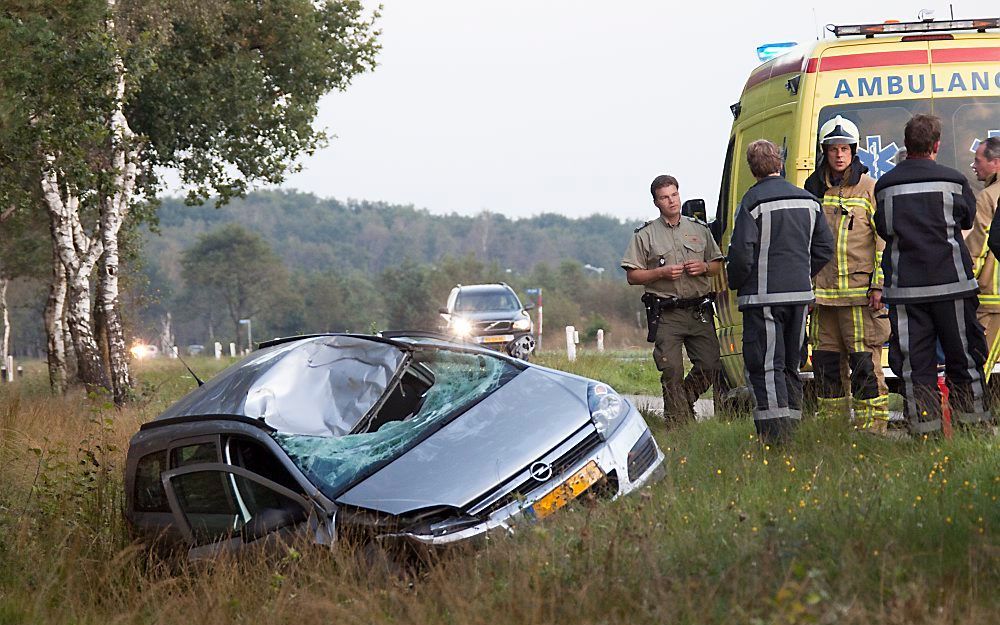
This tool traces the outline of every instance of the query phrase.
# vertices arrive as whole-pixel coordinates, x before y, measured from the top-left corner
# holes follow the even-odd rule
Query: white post
[[[576,333],[574,326],[566,326],[566,343],[568,360],[572,362],[576,360],[576,345],[574,340]]]
[[[222,344],[219,342],[214,342],[214,353],[215,359],[221,359],[222,355]]]
[[[598,329],[596,337],[597,339],[597,349],[599,353],[604,351],[604,329]]]
[[[174,359],[178,358],[179,354],[179,350],[177,346],[173,344],[170,348],[169,354],[170,358]]]
[[[231,342],[229,345],[230,357],[235,358],[236,356],[236,344]]]
[[[8,382],[13,382],[14,378],[14,371],[13,356],[8,355],[6,365],[6,377]]]

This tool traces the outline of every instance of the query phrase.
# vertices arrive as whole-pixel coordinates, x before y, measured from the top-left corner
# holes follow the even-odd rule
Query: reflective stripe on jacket
[[[961,233],[971,228],[974,221],[976,199],[965,176],[953,169],[924,158],[908,158],[879,179],[875,189],[877,204],[875,219],[877,231],[887,244],[882,263],[885,279],[883,297],[886,303],[921,303],[966,298],[978,293],[978,285],[972,271],[972,260]]]
[[[858,306],[867,304],[870,290],[883,288],[881,261],[885,243],[877,234],[874,223],[875,201],[875,180],[867,175],[867,168],[855,157],[841,185],[830,185],[827,168],[822,166],[807,179],[805,189],[822,199],[823,212],[834,239],[834,256],[815,278],[816,304],[839,306]]]
[[[810,303],[814,300],[811,279],[829,260],[833,252],[833,241],[826,222],[821,216],[820,207],[815,197],[778,176],[771,176],[758,182],[748,190],[736,212],[733,234],[727,256],[727,281],[730,288],[737,291],[739,308]]]
[[[977,195],[975,222],[971,230],[965,232],[965,241],[973,260],[973,271],[980,289],[980,310],[992,312],[1000,312],[1000,270],[996,257],[990,250],[987,244],[991,226],[1000,198],[1000,180],[995,173],[986,183],[986,187]]]

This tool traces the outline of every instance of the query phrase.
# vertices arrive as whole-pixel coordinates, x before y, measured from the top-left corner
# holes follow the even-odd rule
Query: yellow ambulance
[[[746,147],[755,139],[768,139],[784,149],[786,179],[801,187],[817,165],[817,130],[826,121],[839,114],[856,123],[861,132],[858,155],[876,179],[893,168],[902,156],[904,124],[917,112],[940,116],[944,128],[938,161],[967,174],[976,191],[982,188],[969,168],[978,139],[1000,133],[1000,18],[969,20],[898,22],[828,27],[833,37],[789,49],[758,67],[750,75],[738,102],[731,107],[734,119],[721,177],[721,186],[713,233],[725,253],[732,235],[734,213],[744,193],[755,183],[745,160]],[[736,294],[728,289],[724,272],[714,280],[718,326],[726,386],[735,389],[745,385],[742,351],[742,320],[736,304]]]

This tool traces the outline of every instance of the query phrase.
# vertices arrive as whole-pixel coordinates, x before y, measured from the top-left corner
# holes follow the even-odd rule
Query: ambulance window
[[[858,155],[862,163],[868,167],[870,176],[877,179],[889,171],[905,157],[903,135],[905,125],[914,114],[931,112],[930,100],[905,100],[898,101],[826,107],[821,111],[818,122],[818,127],[838,114],[856,123],[861,134]],[[821,156],[817,151],[817,163]]]
[[[974,146],[977,140],[1000,135],[1000,97],[983,97],[981,98],[959,98],[935,101],[935,112],[942,119],[943,131],[942,143],[938,158],[939,162],[954,168],[966,175],[975,191],[981,190],[984,184],[979,182],[971,169],[971,163],[974,157]]]
[[[733,164],[733,155],[736,139],[734,135],[730,140],[727,148],[721,180],[720,191],[715,218],[711,225],[711,230],[714,238],[717,243],[721,244],[722,235],[726,230],[729,219],[731,204],[730,196]]]

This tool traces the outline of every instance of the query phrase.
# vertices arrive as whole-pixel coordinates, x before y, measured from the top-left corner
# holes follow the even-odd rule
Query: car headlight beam
[[[588,388],[588,402],[592,420],[600,435],[605,439],[609,438],[624,421],[628,406],[624,399],[608,385],[600,382],[591,382]]]
[[[451,328],[451,332],[456,336],[462,338],[469,337],[472,333],[473,328],[471,323],[468,319],[460,318],[456,318],[452,321]]]

